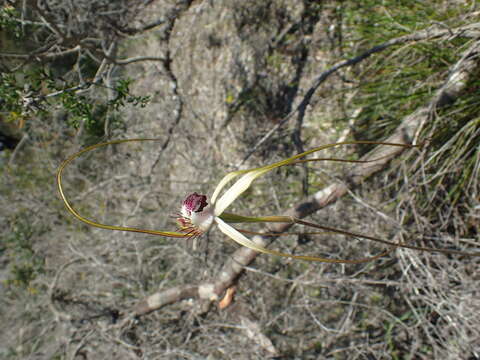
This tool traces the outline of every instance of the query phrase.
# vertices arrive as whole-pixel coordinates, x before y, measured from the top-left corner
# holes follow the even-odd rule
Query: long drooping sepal
[[[463,251],[447,249],[424,247],[406,244],[404,243],[397,243],[379,238],[354,232],[344,230],[309,222],[296,218],[288,216],[274,216],[254,217],[244,216],[228,213],[224,213],[219,217],[227,223],[286,223],[297,224],[315,228],[324,231],[321,233],[333,233],[345,235],[351,238],[365,239],[379,243],[400,248],[405,248],[419,251],[434,252],[456,255],[469,256],[476,257],[480,256],[480,252],[469,253]],[[239,230],[244,233],[257,234],[256,232]],[[264,235],[279,236],[276,234],[266,234]],[[315,233],[306,233],[310,235]]]
[[[296,255],[284,253],[274,250],[268,249],[252,241],[231,226],[226,223],[220,218],[216,217],[215,220],[219,228],[224,234],[241,245],[249,248],[255,251],[262,253],[301,260],[318,262],[333,263],[343,263],[356,264],[370,262],[386,255],[396,249],[396,246],[378,255],[366,258],[353,260],[324,258],[312,256]]]
[[[315,228],[329,232],[333,232],[345,235],[354,238],[361,238],[376,242],[401,248],[405,248],[420,251],[432,252],[436,252],[446,254],[458,255],[476,257],[480,256],[480,252],[470,253],[456,250],[436,248],[425,247],[410,245],[403,243],[396,243],[382,239],[366,235],[334,228],[313,223],[308,222],[295,218],[290,218],[294,223],[303,225]],[[289,217],[285,217],[287,221]]]
[[[218,216],[224,221],[228,223],[270,223],[274,222],[279,223],[293,223],[292,217],[282,216],[270,216],[258,217],[244,216],[225,212]]]
[[[107,145],[138,141],[157,141],[157,139],[150,139],[147,138],[143,139],[130,139],[116,140],[98,144],[85,148],[69,157],[59,166],[56,177],[58,189],[62,200],[70,213],[79,220],[87,224],[92,226],[110,230],[116,230],[134,232],[165,236],[167,237],[184,238],[189,236],[188,234],[176,232],[161,231],[144,229],[101,224],[88,219],[79,214],[72,206],[67,199],[62,186],[62,177],[63,171],[67,165],[82,154]]]
[[[211,201],[215,208],[214,212],[216,216],[221,215],[226,208],[239,196],[250,187],[251,183],[257,178],[276,168],[283,166],[305,161],[298,160],[301,158],[313,153],[330,148],[343,145],[362,144],[369,144],[384,145],[409,148],[418,146],[395,143],[389,143],[369,141],[353,141],[351,142],[342,142],[320,146],[289,158],[285,160],[261,167],[248,170],[241,170],[228,173],[220,182],[213,193]],[[243,174],[243,176],[239,179],[217,200],[217,198],[225,185],[236,177]],[[312,159],[311,161],[320,161],[325,160],[347,162],[371,162],[376,160],[364,161],[360,160],[320,159]]]

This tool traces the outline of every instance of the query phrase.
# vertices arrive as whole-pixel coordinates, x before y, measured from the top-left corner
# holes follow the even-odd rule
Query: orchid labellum
[[[83,217],[75,210],[67,199],[62,186],[62,173],[66,166],[76,158],[87,152],[107,145],[138,141],[155,141],[155,139],[125,139],[102,143],[88,147],[74,154],[65,160],[60,166],[57,173],[57,182],[59,193],[69,212],[73,214],[77,219],[92,226],[111,230],[130,231],[177,238],[186,238],[199,236],[216,225],[221,232],[239,244],[261,253],[302,260],[335,263],[361,263],[374,260],[387,254],[399,247],[423,251],[470,256],[480,256],[480,253],[467,253],[460,251],[422,247],[400,243],[396,243],[378,238],[308,222],[294,217],[284,216],[250,217],[224,212],[238,197],[250,187],[254,180],[279,167],[306,162],[326,160],[344,162],[370,162],[376,160],[348,160],[327,158],[317,159],[303,159],[308,155],[325,149],[344,145],[357,144],[377,144],[398,147],[412,148],[418,146],[401,144],[364,141],[345,142],[323,145],[278,162],[257,168],[230,172],[220,181],[213,193],[209,203],[206,195],[199,194],[195,192],[187,196],[182,204],[177,222],[180,231],[161,231],[101,224]],[[365,239],[389,245],[390,249],[375,256],[355,260],[326,258],[311,256],[289,254],[266,248],[251,240],[244,234],[248,231],[239,230],[230,224],[235,223],[254,223],[265,223],[272,222],[298,224],[330,232],[337,233],[352,237]],[[231,187],[222,193],[225,188],[234,178],[238,178]]]

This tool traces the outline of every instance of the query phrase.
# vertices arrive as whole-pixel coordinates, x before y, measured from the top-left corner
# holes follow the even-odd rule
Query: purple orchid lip
[[[186,199],[183,202],[182,206],[189,214],[192,212],[202,212],[203,210],[208,204],[206,200],[208,196],[197,194],[199,193],[195,192],[192,194],[188,195]]]
[[[203,210],[208,204],[206,200],[207,196],[194,192],[186,197],[182,204],[181,211],[177,220],[177,224],[182,232],[186,233],[190,237],[195,237],[201,235],[211,227],[214,218],[212,208]]]

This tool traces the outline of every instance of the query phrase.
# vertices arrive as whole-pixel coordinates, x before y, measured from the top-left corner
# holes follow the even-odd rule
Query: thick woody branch
[[[236,251],[226,263],[214,281],[196,286],[181,286],[156,293],[142,300],[131,311],[132,315],[139,316],[158,309],[166,305],[188,298],[197,298],[208,301],[217,301],[227,289],[234,284],[243,271],[244,267],[252,262],[259,253],[248,248],[242,247]],[[454,102],[463,92],[472,73],[478,66],[478,58],[480,54],[480,41],[476,41],[464,54],[460,60],[453,66],[445,83],[435,94],[429,103],[407,116],[396,130],[385,142],[409,144],[424,124],[431,119],[432,109],[444,107]],[[369,177],[386,167],[389,161],[401,154],[406,148],[379,145],[371,152],[365,155],[362,160],[380,159],[371,163],[361,163],[355,166],[347,175],[351,186],[358,186]],[[335,202],[349,191],[346,183],[333,183],[287,211],[284,215],[303,218]],[[289,223],[277,223],[272,226],[271,231],[279,233],[285,232],[293,225]],[[255,236],[252,240],[264,246],[275,240],[266,236]]]
[[[145,314],[166,305],[188,298],[197,297],[198,293],[199,286],[179,286],[160,292],[156,293],[144,299],[137,304],[134,310],[134,315],[140,315]]]

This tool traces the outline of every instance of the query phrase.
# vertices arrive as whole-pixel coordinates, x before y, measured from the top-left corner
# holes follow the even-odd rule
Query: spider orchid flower
[[[152,230],[101,224],[83,217],[72,206],[65,196],[62,185],[62,176],[64,168],[74,159],[87,152],[106,145],[137,141],[156,141],[156,139],[123,139],[97,144],[86,148],[74,154],[65,160],[60,166],[57,173],[57,184],[60,195],[68,211],[81,221],[90,225],[104,229],[136,232],[178,238],[187,238],[200,236],[212,227],[216,225],[221,232],[239,244],[261,253],[302,260],[332,263],[349,263],[353,264],[368,262],[384,256],[399,247],[423,251],[472,256],[480,256],[480,253],[466,253],[461,251],[429,248],[393,242],[361,234],[312,223],[288,216],[276,216],[256,217],[242,216],[225,212],[228,207],[243,193],[250,187],[254,180],[279,167],[306,162],[319,161],[333,161],[359,163],[370,162],[380,160],[349,160],[330,158],[324,158],[302,159],[307,155],[332,147],[355,144],[377,144],[398,147],[410,148],[417,147],[422,145],[412,145],[366,141],[342,142],[320,146],[281,161],[258,168],[234,171],[225,175],[214,190],[209,205],[206,195],[195,193],[189,194],[183,202],[177,220],[179,232]],[[352,260],[327,258],[312,256],[288,254],[267,248],[249,239],[244,233],[254,233],[237,229],[230,224],[235,223],[270,223],[272,222],[298,224],[330,232],[342,234],[354,238],[361,238],[385,244],[390,246],[389,250],[367,258]],[[234,184],[222,193],[227,184],[238,177]],[[281,234],[268,234],[276,237]]]

